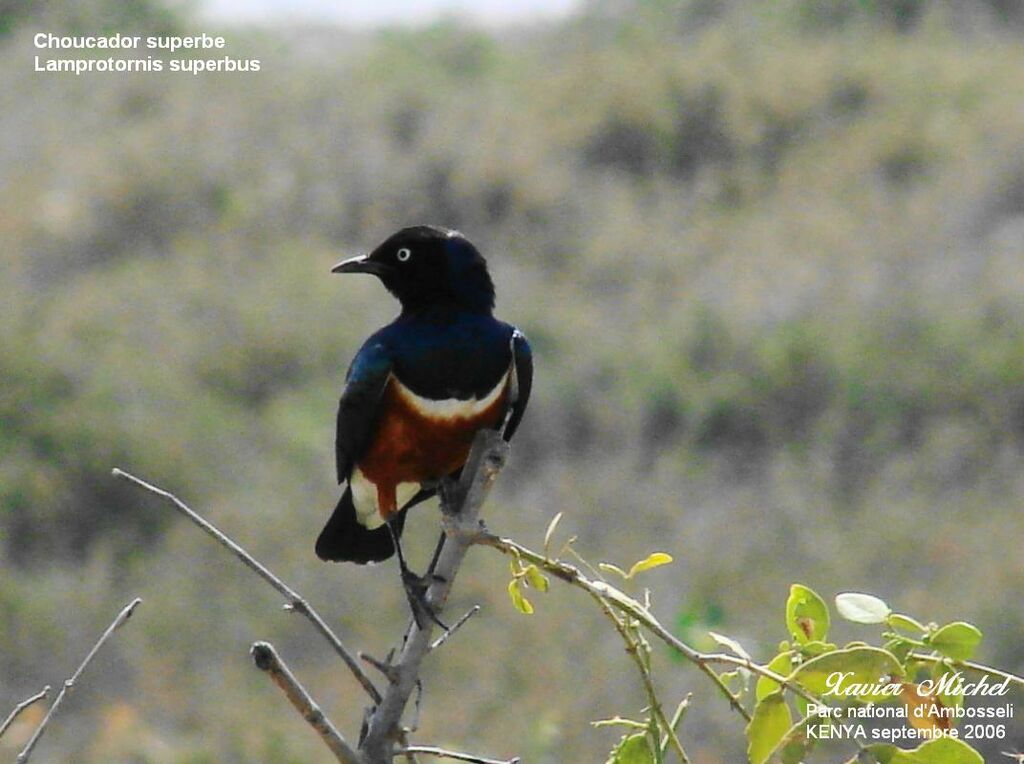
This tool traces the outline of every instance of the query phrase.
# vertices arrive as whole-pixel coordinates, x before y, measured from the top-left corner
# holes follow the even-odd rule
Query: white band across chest
[[[510,372],[506,372],[491,391],[482,398],[436,400],[422,397],[413,392],[392,375],[390,379],[390,383],[399,397],[420,415],[431,419],[448,420],[459,418],[469,418],[480,414],[493,405],[505,389]]]

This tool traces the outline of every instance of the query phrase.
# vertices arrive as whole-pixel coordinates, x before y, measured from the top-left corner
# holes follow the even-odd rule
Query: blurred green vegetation
[[[319,743],[248,664],[250,641],[272,638],[342,729],[355,733],[363,701],[328,648],[232,559],[152,500],[109,479],[115,464],[172,490],[205,512],[330,615],[347,641],[381,655],[407,616],[394,570],[321,565],[311,546],[335,499],[332,465],[333,412],[346,365],[362,338],[395,312],[377,283],[329,276],[331,263],[406,224],[426,221],[462,228],[490,258],[501,315],[527,331],[539,359],[534,398],[489,523],[534,545],[556,511],[588,557],[624,563],[663,548],[678,562],[651,576],[662,617],[698,639],[705,624],[770,650],[775,604],[793,579],[827,594],[850,589],[878,592],[896,608],[975,622],[986,632],[986,662],[1020,673],[1024,452],[1024,103],[1021,5],[1001,0],[592,1],[564,22],[487,32],[455,21],[357,34],[328,28],[226,29],[232,56],[262,59],[259,75],[42,75],[31,73],[33,32],[220,31],[152,2],[0,3],[0,241],[0,284],[6,309],[0,332],[0,699],[8,705],[67,674],[124,601],[138,592],[146,602],[93,669],[35,757],[42,762],[301,762],[326,760]],[[481,550],[465,566],[452,610],[480,601],[486,608],[429,666],[421,739],[538,762],[601,761],[616,736],[586,723],[644,701],[614,636],[574,593],[552,591],[526,619],[507,604],[504,562]],[[739,761],[745,743],[699,676],[663,657],[665,697],[697,692],[682,738],[700,762]],[[437,519],[425,509],[414,523],[412,547],[428,554]]]

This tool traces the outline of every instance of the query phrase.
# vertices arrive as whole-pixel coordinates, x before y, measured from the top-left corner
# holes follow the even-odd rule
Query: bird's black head
[[[392,235],[368,255],[363,255],[343,261],[332,268],[335,273],[370,273],[379,277],[387,289],[397,297],[406,311],[413,311],[435,306],[448,304],[475,311],[489,312],[494,306],[494,288],[484,259],[473,245],[460,233],[444,228],[424,225],[405,228]]]

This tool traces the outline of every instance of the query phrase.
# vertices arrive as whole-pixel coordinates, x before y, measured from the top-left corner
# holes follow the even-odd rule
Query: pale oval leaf
[[[850,592],[838,594],[835,598],[835,603],[837,610],[842,617],[851,622],[863,624],[873,624],[884,623],[892,611],[886,603],[879,598],[869,594]]]

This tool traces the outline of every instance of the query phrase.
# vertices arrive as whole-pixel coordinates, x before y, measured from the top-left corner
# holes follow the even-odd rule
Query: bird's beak
[[[332,267],[331,273],[369,273],[379,276],[383,275],[384,269],[381,264],[370,260],[370,256],[365,254],[344,260]]]

